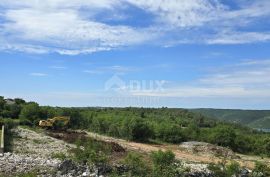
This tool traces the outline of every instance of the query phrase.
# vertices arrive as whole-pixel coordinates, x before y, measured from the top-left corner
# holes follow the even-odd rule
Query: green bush
[[[143,160],[141,155],[137,153],[130,152],[128,154],[124,160],[124,164],[128,166],[129,172],[129,176],[136,177],[146,177],[149,172],[148,168]]]
[[[212,134],[211,141],[215,144],[219,145],[220,146],[229,147],[233,149],[235,149],[235,139],[236,135],[235,131],[232,127],[220,125],[220,126],[215,127]]]
[[[255,177],[260,177],[258,176],[263,177],[269,177],[270,175],[270,167],[269,167],[265,164],[260,162],[256,162],[255,164],[255,168],[253,170],[252,175]],[[259,175],[261,174],[262,176]]]
[[[227,177],[238,176],[240,173],[240,167],[239,163],[235,162],[233,162],[228,165],[222,164],[224,163],[214,164],[210,164],[208,167],[209,170],[212,171],[215,177]]]
[[[108,159],[108,155],[111,151],[111,147],[108,145],[102,142],[94,140],[90,138],[86,138],[88,139],[81,140],[77,142],[77,147],[74,149],[73,150],[75,160],[79,161],[77,162],[88,163],[95,163],[93,164],[102,163],[106,163]]]
[[[139,141],[148,141],[148,139],[152,137],[153,132],[152,130],[147,123],[134,119],[136,120],[131,121],[130,128],[131,126],[131,134],[132,140]]]
[[[160,150],[156,152],[152,152],[151,156],[153,163],[153,176],[158,177],[172,177],[176,176],[176,171],[174,167],[173,168],[173,164],[175,161],[175,156],[173,152],[171,151],[166,151],[164,152]]]

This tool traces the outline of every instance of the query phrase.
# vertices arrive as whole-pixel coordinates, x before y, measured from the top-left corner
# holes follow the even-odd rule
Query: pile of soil
[[[179,145],[180,148],[185,150],[191,153],[204,155],[211,156],[220,157],[218,156],[224,157],[231,158],[229,159],[234,159],[238,158],[234,152],[231,149],[215,145],[209,143],[192,141],[190,142],[184,142]]]

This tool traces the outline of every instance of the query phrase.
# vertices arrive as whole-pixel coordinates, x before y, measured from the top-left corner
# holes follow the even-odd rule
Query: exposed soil
[[[145,153],[149,153],[153,151],[164,150],[172,150],[174,153],[177,159],[184,161],[184,162],[201,163],[207,164],[212,163],[218,163],[224,160],[224,158],[222,157],[217,156],[213,156],[213,152],[209,152],[208,151],[208,155],[205,155],[207,152],[201,153],[190,152],[189,150],[185,150],[177,145],[157,144],[159,145],[151,144],[149,144],[134,142],[129,141],[106,136],[90,132],[87,132],[87,135],[90,137],[107,142],[112,142],[116,143],[129,150],[139,151],[140,152]],[[233,160],[239,162],[241,166],[251,169],[254,167],[255,161],[260,161],[266,163],[270,165],[270,159],[268,158],[261,159],[260,157],[256,156],[251,156],[239,154],[236,154],[232,156],[229,156],[227,160]],[[215,149],[219,149],[220,151],[220,148],[213,148]]]

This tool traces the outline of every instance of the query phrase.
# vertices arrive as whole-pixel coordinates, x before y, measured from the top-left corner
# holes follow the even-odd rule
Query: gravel
[[[53,155],[57,153],[62,153],[68,155],[68,151],[75,146],[70,144],[65,143],[65,142],[48,136],[43,133],[39,133],[26,129],[20,128],[20,127],[13,130],[15,136],[13,142],[13,151],[11,154],[10,152],[4,153],[4,157],[0,157],[0,174],[3,174],[5,176],[13,176],[16,174],[31,172],[31,171],[36,170],[40,176],[60,176],[58,177],[64,176],[68,176],[65,174],[61,174],[58,170],[59,166],[63,163],[61,160],[53,158]],[[81,174],[85,173],[83,171]],[[80,176],[79,174],[75,176]]]

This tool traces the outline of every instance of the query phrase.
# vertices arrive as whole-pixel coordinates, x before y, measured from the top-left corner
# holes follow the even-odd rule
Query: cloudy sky
[[[191,108],[198,107],[260,109],[270,109],[270,0],[264,0],[97,0],[0,0],[0,95],[8,97],[19,97],[29,100],[36,101],[43,105],[74,106],[135,106],[158,107],[162,106]]]

